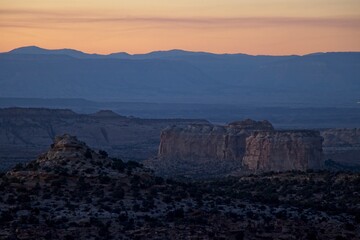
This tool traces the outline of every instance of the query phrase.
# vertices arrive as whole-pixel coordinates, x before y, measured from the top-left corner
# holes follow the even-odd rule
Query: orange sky
[[[360,0],[172,0],[38,0],[0,0],[0,52],[7,51],[20,46],[35,45],[45,48],[55,49],[60,48],[73,48],[87,52],[106,53],[124,51],[131,53],[142,53],[156,50],[181,49],[222,53],[226,52],[230,53],[267,54],[277,55],[286,54],[304,54],[312,52],[329,51],[360,51]]]

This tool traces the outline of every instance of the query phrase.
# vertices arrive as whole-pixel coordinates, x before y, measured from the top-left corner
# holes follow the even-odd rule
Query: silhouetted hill
[[[177,101],[177,98],[184,97],[191,99],[203,95],[216,92],[217,84],[212,83],[204,73],[195,67],[185,62],[177,61],[155,60],[129,60],[107,59],[83,59],[75,58],[65,55],[4,54],[0,56],[0,69],[4,69],[0,74],[0,82],[2,86],[0,92],[0,96],[19,97],[79,97],[91,99],[107,99],[138,100],[155,99],[159,101]]]
[[[360,84],[359,80],[360,72],[360,53],[356,52],[322,53],[311,54],[302,56],[254,56],[243,54],[215,54],[200,52],[191,52],[180,50],[161,51],[142,54],[113,53],[108,55],[88,54],[74,50],[67,49],[55,50],[47,50],[34,47],[24,47],[5,53],[0,54],[0,82],[2,86],[0,90],[0,97],[33,97],[72,98],[77,97],[95,100],[139,101],[150,102],[209,103],[233,103],[257,106],[293,106],[297,105],[312,106],[356,106],[359,100]]]
[[[100,57],[103,55],[95,54],[88,54],[77,50],[69,49],[61,49],[51,50],[45,49],[35,46],[29,46],[25,47],[22,47],[11,50],[9,53],[14,54],[33,54],[52,55],[66,55],[78,58],[89,58]]]

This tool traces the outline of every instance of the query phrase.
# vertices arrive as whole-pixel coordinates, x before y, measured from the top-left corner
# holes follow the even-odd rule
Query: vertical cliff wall
[[[154,161],[149,161],[148,164],[161,173],[181,172],[191,175],[201,174],[214,175],[228,173],[241,167],[243,157],[245,153],[246,139],[252,132],[265,130],[270,132],[274,129],[272,125],[266,121],[259,122],[248,119],[244,121],[232,123],[226,126],[220,126],[209,124],[193,124],[186,126],[172,126],[167,128],[162,131],[158,156],[158,160]]]
[[[252,134],[246,140],[246,152],[243,161],[243,166],[247,169],[258,172],[267,171],[280,171],[295,170],[320,169],[322,166],[322,143],[323,139],[318,131],[301,130],[299,131],[282,131],[260,132],[256,132]]]
[[[220,126],[208,124],[193,124],[183,127],[179,127],[175,126],[169,127],[162,131],[159,152],[159,157],[164,158],[171,158],[186,159],[192,161],[208,161],[212,159],[221,160],[232,160],[241,161],[245,152],[246,139],[253,131],[268,130],[273,130],[272,126],[268,121],[258,122],[250,120],[244,120],[246,121],[232,123],[227,126]]]
[[[224,175],[245,170],[255,172],[318,169],[322,167],[322,143],[323,139],[318,131],[305,130],[293,131],[276,131],[269,122],[265,121],[261,122],[257,122],[252,120],[244,120],[246,121],[235,122],[225,126],[219,126],[208,124],[193,124],[186,126],[172,126],[162,130],[158,158],[147,161],[145,164],[154,169],[160,174],[169,175],[207,176]]]

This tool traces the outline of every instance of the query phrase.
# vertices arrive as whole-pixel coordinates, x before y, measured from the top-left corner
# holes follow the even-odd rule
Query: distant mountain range
[[[143,54],[113,53],[108,55],[90,54],[71,49],[49,50],[32,46],[15,49],[9,52],[0,54],[0,97],[57,98],[84,98],[93,100],[194,103],[227,103],[251,106],[356,106],[360,98],[360,52],[352,52],[317,53],[301,56],[294,55],[288,56],[254,56],[243,54],[215,54],[203,52],[192,52],[180,50],[160,51]]]

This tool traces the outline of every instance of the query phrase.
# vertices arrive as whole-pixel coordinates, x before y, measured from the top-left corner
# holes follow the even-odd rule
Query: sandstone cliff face
[[[201,176],[212,176],[243,173],[245,169],[252,172],[297,170],[318,169],[322,167],[322,138],[318,131],[303,130],[295,131],[276,131],[269,122],[265,121],[261,122],[257,122],[252,120],[244,120],[246,121],[235,122],[225,126],[219,126],[208,124],[195,124],[184,127],[180,127],[174,126],[166,128],[161,134],[161,140],[159,150],[158,159],[147,161],[146,164],[154,169],[161,174],[169,175],[178,174],[192,177]]]
[[[147,165],[153,168],[160,173],[165,174],[174,173],[182,175],[196,176],[198,174],[204,174],[210,176],[222,175],[240,168],[245,153],[246,139],[252,132],[266,130],[271,131],[275,128],[267,121],[258,122],[248,119],[244,121],[232,123],[226,126],[220,126],[208,124],[193,124],[186,126],[172,126],[165,129],[161,133],[158,159],[146,161]]]
[[[162,131],[160,139],[159,156],[163,158],[169,158],[186,159],[190,161],[207,161],[211,159],[241,159],[244,153],[246,133],[242,130],[236,131],[224,127],[211,125],[190,125],[184,128],[178,127],[170,127]]]
[[[303,131],[283,131],[261,132],[256,132],[254,133],[246,139],[246,151],[245,156],[243,159],[243,163],[244,167],[250,170],[258,172],[267,171],[280,171],[295,170],[320,169],[322,166],[322,138],[318,131],[301,130]]]
[[[331,160],[344,165],[353,166],[360,166],[360,128],[354,128],[352,129],[329,129],[321,131],[321,135],[324,139],[323,147],[324,151],[324,159],[327,160],[331,159]]]
[[[246,121],[229,124],[228,126],[220,126],[208,124],[194,124],[183,127],[179,127],[175,126],[169,127],[162,131],[160,139],[159,156],[166,158],[174,158],[187,159],[191,161],[196,160],[203,159],[207,161],[211,159],[224,160],[236,160],[240,161],[244,155],[245,151],[245,145],[246,137],[249,136],[252,131],[265,130],[273,130],[272,126],[268,121],[258,122],[250,120],[244,120]]]

